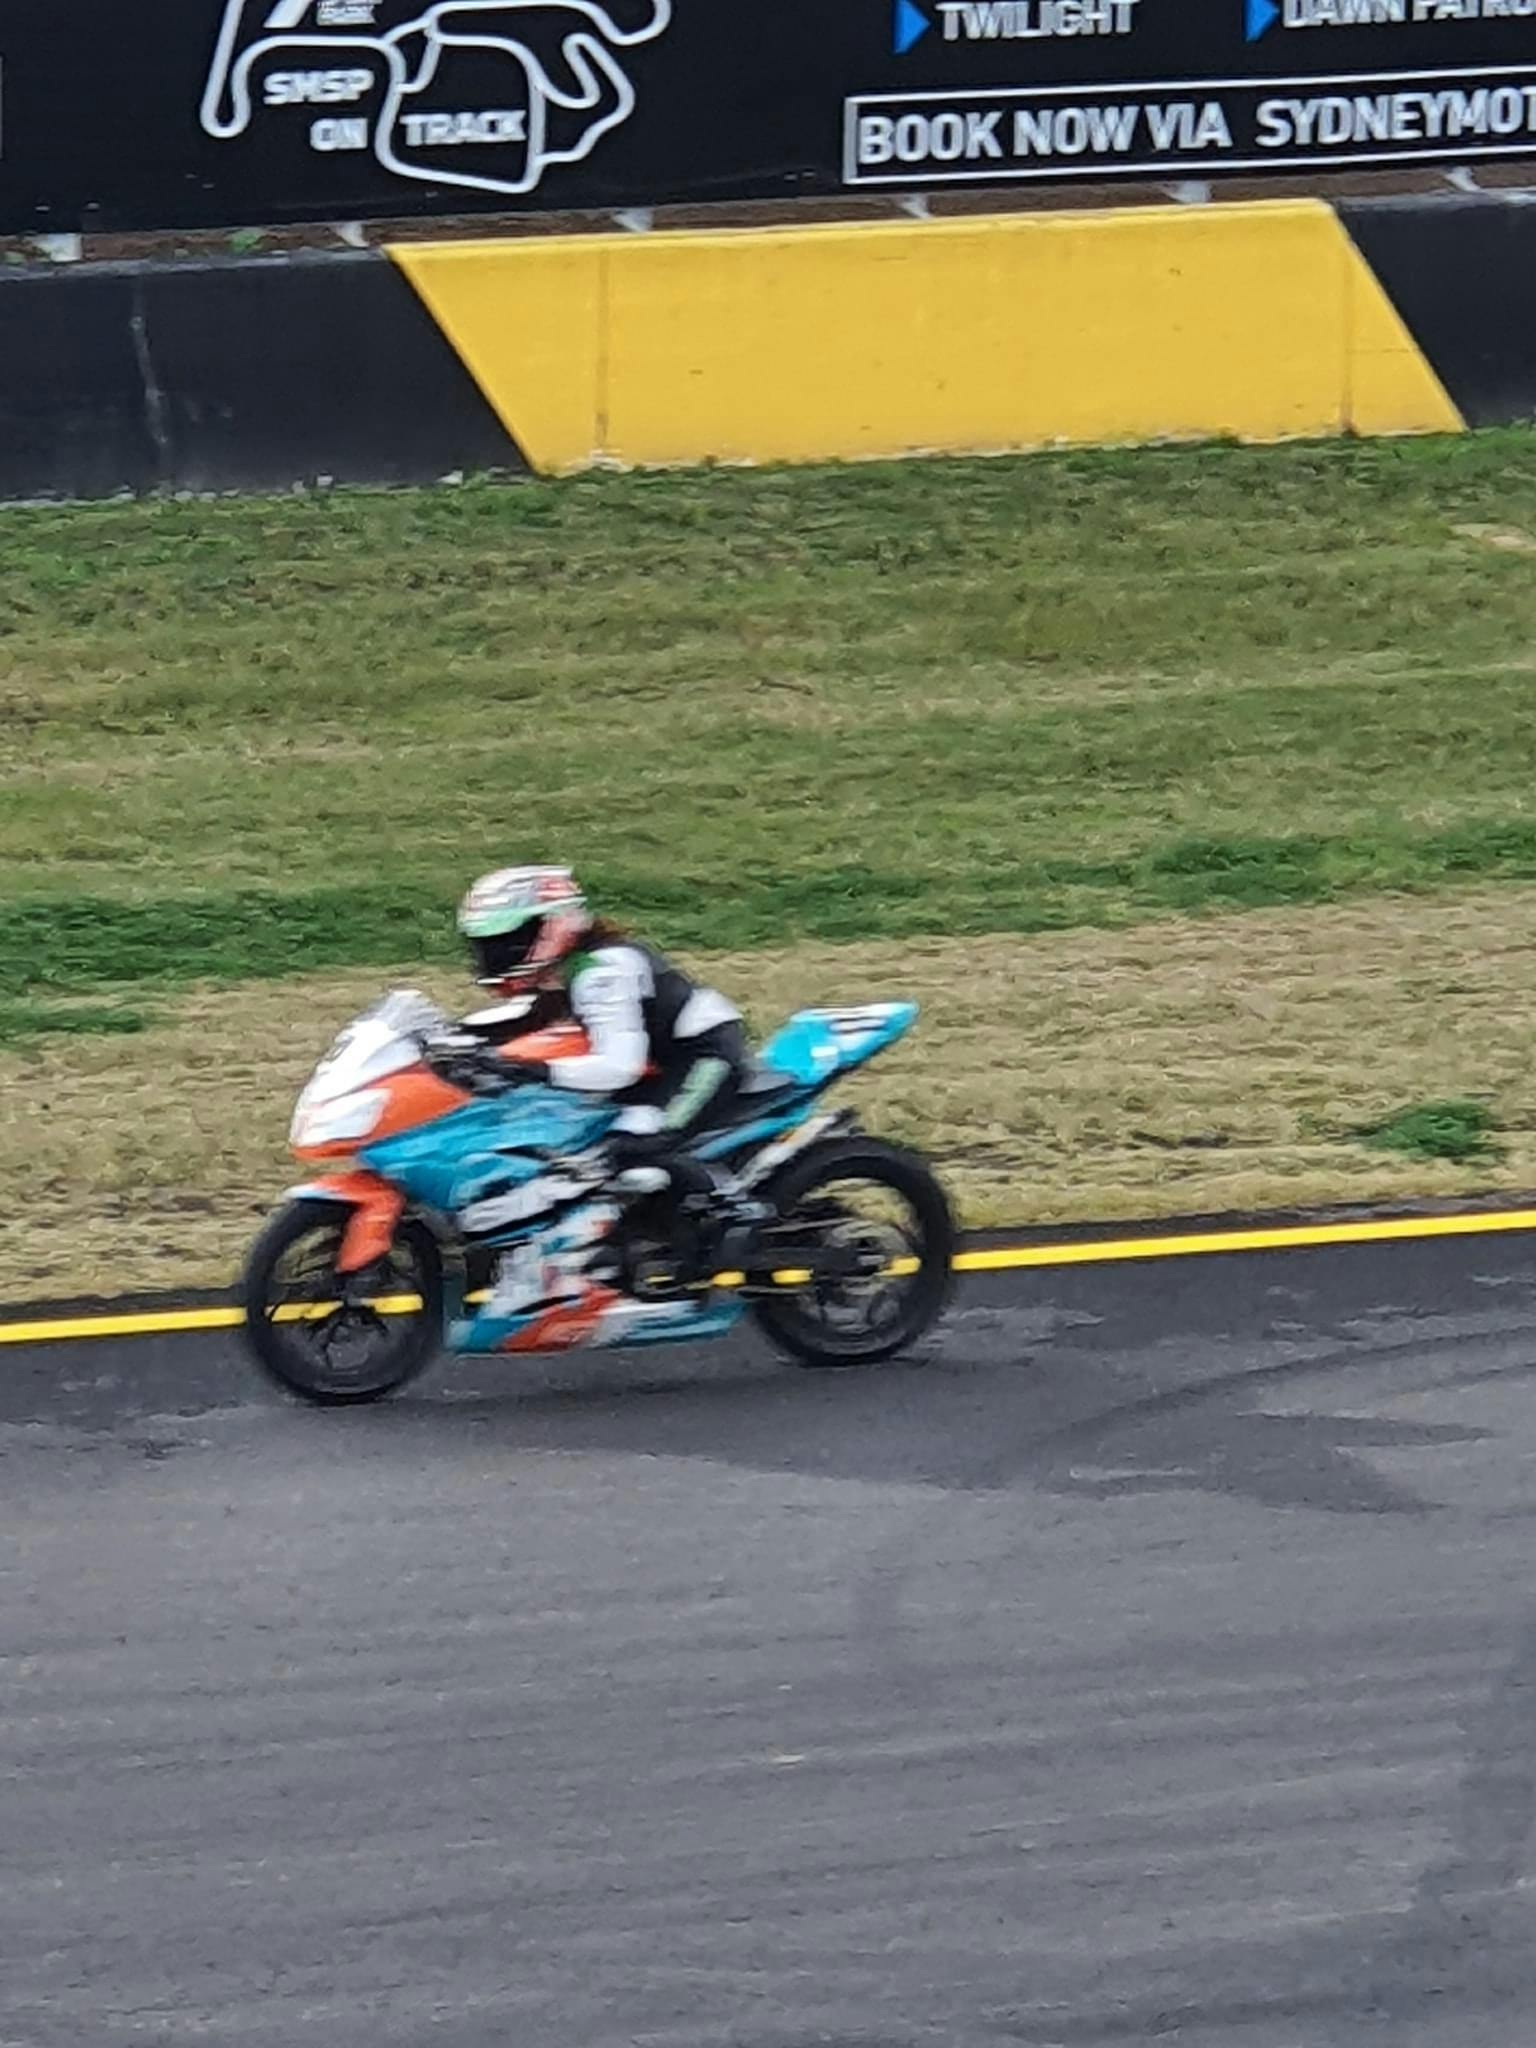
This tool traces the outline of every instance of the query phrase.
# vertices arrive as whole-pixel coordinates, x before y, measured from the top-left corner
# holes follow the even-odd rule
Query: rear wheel
[[[947,1197],[924,1160],[874,1140],[857,1138],[821,1144],[786,1167],[767,1189],[781,1217],[764,1235],[764,1265],[781,1271],[794,1266],[796,1247],[815,1256],[821,1269],[800,1285],[789,1280],[753,1300],[754,1315],[770,1340],[804,1366],[831,1368],[878,1362],[913,1346],[937,1323],[951,1289],[955,1234]]]
[[[381,1399],[419,1374],[434,1357],[441,1331],[442,1269],[439,1247],[425,1224],[404,1219],[386,1258],[364,1276],[339,1276],[336,1267],[350,1212],[340,1204],[300,1199],[279,1212],[264,1229],[249,1254],[242,1285],[246,1340],[260,1368],[286,1390],[320,1406],[357,1405]]]

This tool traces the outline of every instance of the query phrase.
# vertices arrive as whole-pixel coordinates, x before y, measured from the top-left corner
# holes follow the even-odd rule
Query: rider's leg
[[[731,1175],[713,1171],[690,1152],[691,1142],[705,1129],[726,1124],[748,1063],[746,1042],[739,1026],[733,1023],[715,1029],[677,1047],[672,1065],[647,1086],[644,1095],[624,1108],[607,1146],[614,1168],[653,1167],[666,1171],[671,1187],[680,1196],[708,1197],[733,1184]]]
[[[565,1160],[537,1180],[517,1182],[493,1155],[474,1190],[475,1198],[459,1212],[458,1221],[469,1244],[518,1224],[535,1225],[545,1218],[544,1226],[499,1254],[484,1312],[507,1319],[570,1291],[563,1283],[591,1258],[596,1247],[610,1234],[619,1207],[602,1189],[608,1170],[605,1157],[592,1154]]]
[[[501,1256],[485,1309],[485,1314],[504,1319],[581,1297],[595,1280],[602,1278],[604,1251],[621,1211],[617,1202],[599,1197],[570,1210],[532,1239],[509,1250]]]
[[[664,1077],[650,1105],[626,1113],[608,1145],[616,1167],[616,1192],[657,1193],[669,1188],[677,1212],[691,1222],[701,1261],[723,1257],[727,1265],[739,1254],[738,1236],[768,1213],[744,1189],[725,1165],[701,1161],[691,1146],[704,1131],[726,1125],[747,1065],[746,1045],[739,1028],[733,1024],[696,1042],[680,1072]]]
[[[508,1253],[501,1264],[489,1306],[497,1314],[512,1314],[579,1291],[601,1277],[620,1201],[635,1195],[670,1192],[674,1205],[693,1220],[701,1259],[707,1262],[723,1249],[731,1232],[761,1219],[765,1211],[747,1197],[731,1173],[695,1158],[687,1148],[700,1131],[726,1121],[749,1059],[739,1026],[718,1027],[680,1049],[685,1055],[622,1108],[614,1128],[598,1152],[563,1162],[566,1172],[591,1176],[594,1199],[561,1219],[536,1245],[537,1262],[527,1249]],[[644,1175],[645,1185],[625,1185]]]

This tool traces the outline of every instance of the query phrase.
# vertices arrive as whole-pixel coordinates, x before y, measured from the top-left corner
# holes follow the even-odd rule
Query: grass
[[[1379,1124],[1362,1128],[1364,1143],[1378,1149],[1396,1151],[1418,1160],[1480,1161],[1496,1157],[1499,1150],[1492,1137],[1493,1113],[1487,1104],[1470,1101],[1436,1101],[1401,1110]]]
[[[116,1006],[92,1005],[65,1006],[0,1000],[0,1047],[24,1043],[41,1036],[112,1036],[137,1034],[149,1027],[145,1013]]]
[[[928,1147],[971,1222],[1070,1221],[1427,1197],[1453,1199],[1481,1189],[1536,1187],[1536,1078],[1528,1022],[1536,1003],[1536,886],[1158,921],[1129,930],[772,949],[700,960],[745,999],[760,1029],[803,1001],[915,992],[925,1007],[917,1034],[847,1091],[877,1129]],[[44,1039],[0,1053],[0,1088],[18,1112],[0,1121],[0,1200],[10,1221],[0,1247],[0,1301],[227,1281],[271,1201],[296,1175],[284,1143],[294,1095],[336,1027],[394,979],[416,980],[450,1003],[464,998],[456,979],[406,961],[395,968],[171,994],[148,1033],[119,1039]],[[1443,1099],[1448,1082],[1494,1110],[1501,1156],[1464,1162],[1411,1156],[1362,1143],[1360,1125],[1385,1125],[1403,1105]]]
[[[1424,889],[1472,878],[1536,878],[1536,822],[1530,823],[1461,826],[1447,832],[1385,833],[1377,842],[1291,838],[1179,841],[1126,861],[1017,863],[936,877],[930,887],[871,868],[833,867],[796,879],[763,874],[610,880],[584,866],[600,897],[672,944],[715,950],[766,944],[787,936],[845,941],[938,932],[1031,934],[1083,926],[1116,926],[1173,912],[1325,902],[1361,892]],[[439,886],[365,882],[301,890],[203,892],[138,902],[91,896],[0,904],[0,991],[83,990],[110,984],[265,979],[332,966],[382,965],[403,957],[443,964],[460,958],[449,877]]]
[[[1508,1184],[1536,1162],[1520,1134],[1530,1103],[1513,1049],[1533,994],[1517,932],[1536,884],[1536,437],[1511,431],[1445,441],[1140,452],[810,471],[623,477],[433,492],[0,511],[0,1183],[21,1221],[0,1257],[0,1298],[222,1275],[277,1175],[292,1088],[337,1017],[396,970],[430,978],[456,957],[451,905],[471,874],[499,860],[571,857],[608,910],[698,957],[773,1009],[865,976],[932,998],[923,1049],[870,1085],[896,1129],[936,1148],[975,1218],[1146,1214]],[[1364,1144],[1402,1105],[1490,1102],[1503,1156],[1434,1157]],[[1478,933],[1446,985],[1431,935]],[[1507,1017],[1477,1005],[1492,957]],[[1292,1021],[1277,1041],[1261,1002]]]
[[[672,944],[724,950],[801,940],[1114,927],[1174,911],[1314,902],[1536,872],[1528,766],[1536,751],[1536,608],[1529,560],[1485,538],[1536,523],[1536,441],[1502,434],[1443,443],[1157,452],[804,472],[591,479],[556,486],[0,513],[0,995],[262,976],[450,954],[447,912],[468,874],[492,859],[553,851],[580,859],[604,899]]]

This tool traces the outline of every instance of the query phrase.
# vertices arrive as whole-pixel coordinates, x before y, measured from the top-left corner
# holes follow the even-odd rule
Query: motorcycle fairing
[[[455,1219],[480,1207],[490,1227],[474,1241],[500,1249],[533,1243],[550,1259],[579,1246],[597,1188],[566,1187],[572,1164],[604,1138],[619,1113],[608,1100],[532,1083],[509,1096],[473,1100],[408,1130],[394,1132],[357,1150],[355,1173],[312,1184],[312,1193],[342,1202],[361,1196],[361,1212],[347,1234],[344,1270],[357,1270],[376,1256],[383,1206],[374,1191],[382,1184],[420,1210]],[[799,1012],[763,1048],[762,1067],[786,1085],[761,1089],[762,1113],[754,1115],[751,1091],[738,1104],[743,1120],[710,1136],[694,1148],[702,1158],[733,1158],[761,1149],[804,1126],[826,1088],[906,1034],[918,1013],[915,1003],[888,1003]],[[706,1294],[683,1303],[636,1301],[594,1284],[570,1303],[541,1303],[512,1317],[456,1316],[447,1335],[455,1352],[480,1353],[680,1342],[726,1333],[746,1311],[740,1298]],[[553,1209],[531,1199],[541,1179],[563,1197]]]

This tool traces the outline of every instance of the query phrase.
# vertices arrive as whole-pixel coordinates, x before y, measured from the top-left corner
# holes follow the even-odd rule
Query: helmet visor
[[[506,933],[473,938],[470,942],[477,980],[481,985],[494,986],[518,978],[519,971],[525,969],[543,928],[543,918],[533,917]]]

